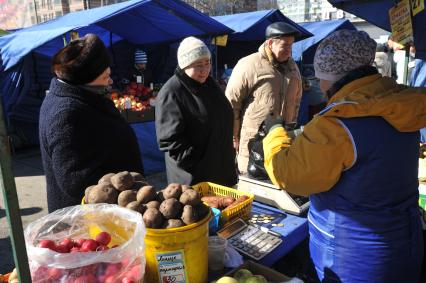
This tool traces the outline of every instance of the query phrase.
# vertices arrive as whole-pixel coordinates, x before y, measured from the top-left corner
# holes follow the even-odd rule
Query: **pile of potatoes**
[[[198,192],[189,186],[172,183],[162,190],[157,192],[154,187],[149,185],[140,173],[124,171],[116,174],[110,173],[103,176],[96,185],[88,187],[85,192],[85,202],[90,204],[95,203],[106,203],[117,204],[141,213],[146,227],[159,229],[176,228],[194,223],[202,219],[209,213],[210,209],[202,203],[201,198]]]

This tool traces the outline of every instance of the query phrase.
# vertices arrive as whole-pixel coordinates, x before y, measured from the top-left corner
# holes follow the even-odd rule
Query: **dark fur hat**
[[[111,61],[108,51],[101,39],[96,34],[88,34],[83,37],[72,41],[66,46],[60,50],[54,55],[52,65],[52,70],[56,75],[59,78],[70,83],[78,85],[83,85],[91,82],[104,72],[110,65]]]

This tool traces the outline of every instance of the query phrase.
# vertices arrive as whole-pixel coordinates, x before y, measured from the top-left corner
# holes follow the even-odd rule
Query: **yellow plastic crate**
[[[221,227],[226,223],[237,218],[241,218],[245,220],[249,220],[252,208],[252,204],[254,199],[254,195],[250,193],[239,191],[231,188],[216,184],[208,182],[203,182],[192,186],[192,188],[196,190],[200,193],[201,197],[206,196],[229,196],[238,199],[239,197],[244,195],[249,197],[248,199],[232,208],[221,211],[220,222]]]

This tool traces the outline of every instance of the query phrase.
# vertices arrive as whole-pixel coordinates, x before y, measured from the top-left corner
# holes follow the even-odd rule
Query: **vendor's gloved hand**
[[[270,128],[274,128],[277,126],[281,126],[281,128],[284,124],[284,121],[282,117],[281,116],[275,117],[274,118],[272,113],[268,115],[265,121],[265,127],[266,133],[270,133],[268,132],[272,129]]]

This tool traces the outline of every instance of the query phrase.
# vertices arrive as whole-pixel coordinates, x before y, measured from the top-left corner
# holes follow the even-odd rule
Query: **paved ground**
[[[13,158],[13,167],[22,220],[24,228],[31,222],[47,214],[47,204],[45,186],[45,178],[42,166],[40,154],[37,148],[18,151]],[[12,270],[14,266],[11,243],[9,236],[9,229],[6,214],[4,209],[3,194],[0,192],[0,274],[6,273]],[[167,182],[164,173],[160,173],[147,177],[149,183],[159,188],[164,188]]]

